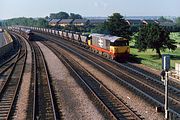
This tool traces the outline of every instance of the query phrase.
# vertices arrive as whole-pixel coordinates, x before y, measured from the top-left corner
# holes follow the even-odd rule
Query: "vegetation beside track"
[[[161,70],[161,60],[162,62],[161,58],[159,58],[155,51],[152,51],[152,49],[148,49],[144,52],[138,52],[138,49],[134,47],[135,43],[135,41],[133,38],[130,42],[131,51],[130,52],[132,56],[131,55],[130,61],[134,61],[140,63],[141,63],[148,66],[156,69]],[[170,51],[167,49],[164,51],[162,51],[162,54],[170,54],[171,56],[171,67],[173,68],[175,67],[175,63],[180,63],[180,33],[174,32],[172,33],[171,33],[170,37],[172,38],[170,39],[175,39],[177,43],[178,48],[174,51]]]

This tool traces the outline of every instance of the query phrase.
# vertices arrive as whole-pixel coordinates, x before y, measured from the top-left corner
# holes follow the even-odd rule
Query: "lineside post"
[[[168,120],[169,116],[167,115],[169,115],[168,110],[168,72],[170,68],[170,55],[162,55],[162,67],[163,71],[161,72],[162,80],[164,81],[165,89],[165,102],[164,106],[165,114],[165,120]]]
[[[168,71],[164,72],[166,73],[165,76],[165,119],[168,120]]]

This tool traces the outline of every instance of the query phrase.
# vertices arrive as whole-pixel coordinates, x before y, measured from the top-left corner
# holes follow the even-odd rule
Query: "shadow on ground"
[[[47,41],[47,39],[41,36],[38,36],[38,35],[34,33],[31,37],[31,41]]]
[[[141,64],[141,61],[144,59],[142,58],[138,58],[137,55],[134,55],[130,54],[128,62]]]

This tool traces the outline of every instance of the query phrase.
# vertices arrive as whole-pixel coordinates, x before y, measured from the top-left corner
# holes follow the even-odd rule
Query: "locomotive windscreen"
[[[129,41],[127,40],[122,40],[124,41],[119,41],[111,42],[110,45],[113,46],[128,46],[129,45]]]

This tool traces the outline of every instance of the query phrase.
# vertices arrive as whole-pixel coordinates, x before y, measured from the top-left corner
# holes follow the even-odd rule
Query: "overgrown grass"
[[[170,34],[170,38],[176,40],[177,44],[180,44],[180,32],[173,32]]]
[[[139,63],[141,63],[150,67],[161,70],[162,63],[160,62],[162,62],[161,58],[157,57],[159,56],[157,55],[155,49],[153,52],[152,49],[148,49],[147,51],[143,52],[138,52],[138,49],[134,48],[134,45],[135,41],[133,38],[130,43],[131,48],[131,52],[132,56],[130,59],[132,60],[130,61],[135,61]],[[171,67],[173,68],[175,67],[175,63],[180,63],[180,45],[179,47],[180,43],[180,33],[171,33],[170,37],[173,39],[175,39],[177,43],[178,48],[174,51],[171,51],[167,50],[163,52],[161,51],[162,54],[170,54],[171,56]]]

